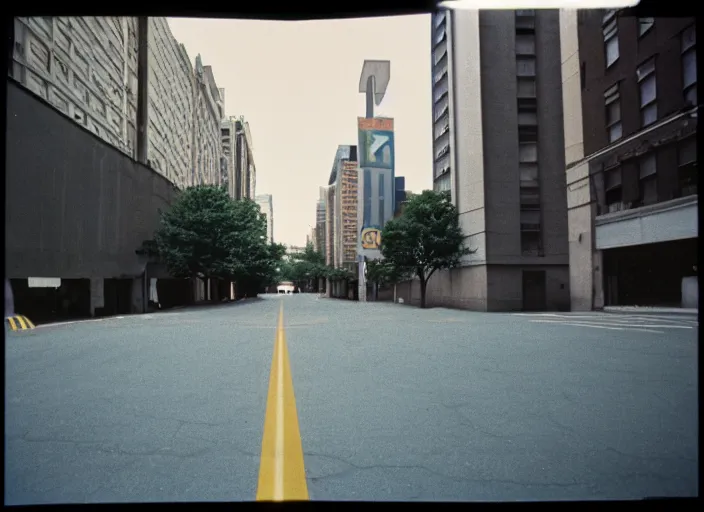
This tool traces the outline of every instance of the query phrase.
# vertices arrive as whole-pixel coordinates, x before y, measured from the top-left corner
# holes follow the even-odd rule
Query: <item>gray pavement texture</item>
[[[250,501],[255,500],[265,405],[279,303],[284,300],[286,333],[311,500],[368,500],[479,501],[626,499],[653,496],[696,496],[698,480],[697,317],[638,316],[603,313],[544,315],[494,314],[435,309],[424,310],[386,303],[355,303],[302,294],[225,305],[55,326],[6,333],[5,504],[183,501]]]

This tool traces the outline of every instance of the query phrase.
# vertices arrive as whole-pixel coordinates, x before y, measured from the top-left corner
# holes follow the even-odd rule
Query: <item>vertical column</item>
[[[140,313],[144,312],[144,276],[132,280],[131,295],[131,309],[132,313]],[[92,296],[92,289],[91,294]]]
[[[6,278],[5,281],[5,318],[9,317],[14,315],[14,298],[11,285],[10,280]]]
[[[148,25],[149,21],[148,17],[143,16],[138,18],[138,85],[137,124],[137,161],[147,165],[148,157],[148,93],[149,89],[148,85],[149,81],[148,64]]]
[[[95,315],[95,310],[104,307],[104,282],[103,278],[90,278],[90,314],[93,318]]]

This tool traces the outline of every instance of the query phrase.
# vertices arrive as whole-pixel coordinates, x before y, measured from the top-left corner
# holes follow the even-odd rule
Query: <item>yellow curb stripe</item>
[[[23,316],[23,318],[26,323],[31,329],[35,328],[35,325],[25,316]]]
[[[298,421],[283,320],[283,301],[279,314],[267,401],[263,435],[259,477],[256,501],[276,501],[309,500],[306,480],[302,445]]]
[[[7,318],[9,319],[7,319],[10,325],[11,330],[16,331],[17,329],[17,327],[14,318],[10,317]]]
[[[21,329],[23,329],[23,330],[28,328],[22,316],[20,315],[19,314],[16,318],[20,325]]]

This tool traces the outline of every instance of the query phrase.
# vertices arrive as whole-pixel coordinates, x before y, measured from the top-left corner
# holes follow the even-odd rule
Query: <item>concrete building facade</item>
[[[698,307],[697,249],[698,223],[696,131],[697,127],[696,38],[694,18],[638,18],[616,10],[565,11],[560,12],[565,138],[566,188],[568,207],[571,304],[573,310],[583,311],[621,305],[653,305]]]
[[[256,184],[256,168],[254,163],[251,136],[248,122],[241,116],[230,116],[221,121],[221,142],[222,150],[221,163],[222,185],[226,187],[231,197],[235,199],[248,198],[254,200],[256,196],[255,192]]]
[[[326,211],[326,187],[320,187],[319,191],[320,197],[316,204],[316,213],[315,236],[315,246],[317,251],[324,255],[325,255],[325,233]]]
[[[255,201],[259,206],[262,212],[266,216],[267,230],[267,237],[270,242],[274,243],[273,230],[273,199],[271,194],[265,194],[261,195],[257,195],[255,198]]]
[[[569,282],[563,139],[558,10],[490,11],[458,10],[438,12],[431,17],[434,160],[433,177],[435,190],[448,190],[459,212],[460,224],[466,236],[466,245],[474,252],[464,258],[460,268],[436,273],[427,285],[427,304],[485,311],[564,310],[569,308]]]
[[[59,111],[131,157],[136,157],[137,81],[137,17],[16,17],[14,21],[12,62],[8,71],[12,78],[47,101]],[[185,49],[172,35],[165,17],[150,17],[148,28],[148,81],[149,111],[148,134],[148,165],[180,188],[196,183],[217,183],[221,152],[219,118],[211,102],[219,103],[219,90],[215,85],[211,70],[203,69],[202,75],[198,77]]]

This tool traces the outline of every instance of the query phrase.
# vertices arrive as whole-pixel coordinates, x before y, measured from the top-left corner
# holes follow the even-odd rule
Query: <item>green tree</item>
[[[160,227],[155,234],[155,242],[159,258],[166,266],[172,276],[183,278],[199,277],[205,279],[213,278],[236,282],[236,296],[256,296],[260,289],[276,279],[276,269],[285,251],[282,245],[269,243],[266,234],[266,219],[255,202],[248,199],[233,201],[222,187],[201,185],[183,190],[169,211],[162,214]],[[153,252],[152,243],[147,240],[139,250],[148,254]]]
[[[383,286],[389,284],[396,284],[409,278],[410,277],[409,272],[396,266],[392,261],[384,259],[375,259],[366,261],[366,269],[365,273],[367,281],[371,282],[379,286]]]
[[[173,277],[182,278],[227,278],[236,272],[240,264],[236,257],[234,249],[237,243],[237,226],[235,205],[224,189],[214,186],[197,186],[182,190],[168,212],[162,213],[160,226],[155,235],[155,241],[159,257]]]
[[[268,241],[267,233],[266,218],[256,203],[250,199],[244,198],[234,202],[234,237],[233,256],[236,263],[232,277],[236,284],[236,293],[238,298],[243,296],[254,297],[264,288],[276,279],[277,274],[276,270],[280,265],[285,249],[281,244],[273,244]]]
[[[419,278],[421,291],[421,309],[426,307],[426,289],[428,280],[437,270],[457,267],[462,256],[474,252],[464,246],[464,236],[460,227],[457,210],[450,200],[449,193],[443,192],[425,191],[419,195],[415,195],[407,202],[402,215],[386,223],[382,231],[381,240],[381,252],[385,259],[401,274],[413,274]]]
[[[317,289],[317,283],[318,279],[327,277],[327,270],[325,264],[324,257],[320,252],[315,250],[312,243],[308,243],[302,252],[301,251],[289,254],[288,260],[284,265],[284,269],[282,273],[286,280],[292,281],[301,287],[306,283],[312,284],[314,289]]]

